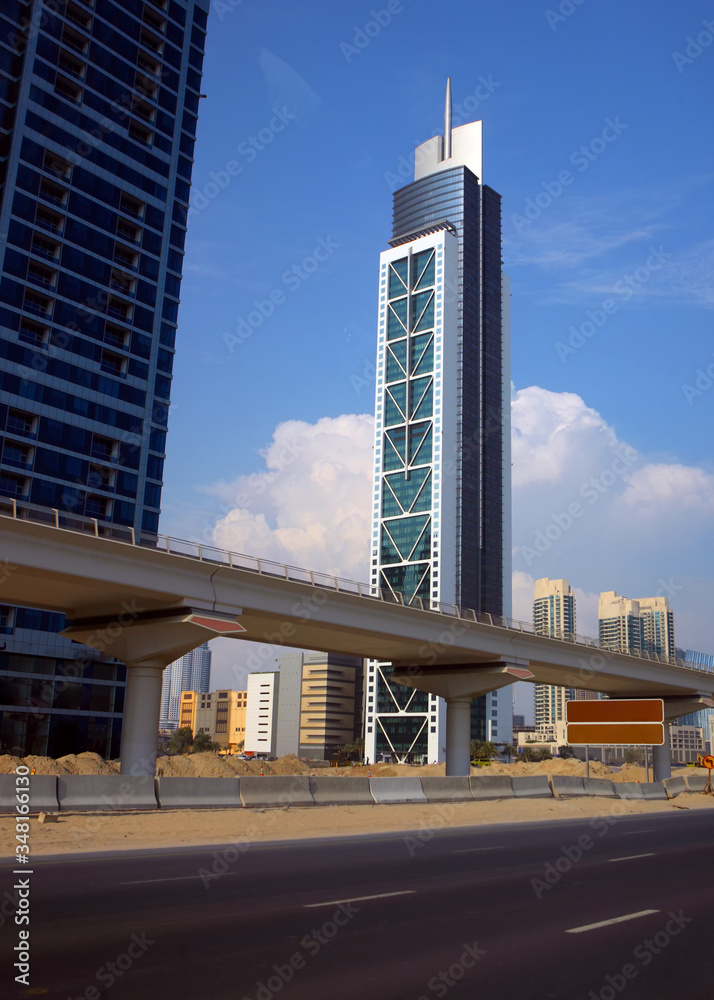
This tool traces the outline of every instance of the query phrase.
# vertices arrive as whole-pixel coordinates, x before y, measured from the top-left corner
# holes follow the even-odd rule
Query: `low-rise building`
[[[671,754],[673,763],[684,764],[696,762],[697,756],[705,754],[704,730],[700,727],[685,725],[670,724]]]
[[[277,724],[280,683],[280,673],[276,671],[249,673],[247,681],[247,700],[244,750],[276,757],[278,728]]]
[[[238,749],[245,741],[246,725],[247,691],[222,690],[214,692],[181,691],[179,722],[179,727],[190,727],[195,737],[198,732],[205,733],[222,747],[232,750]]]

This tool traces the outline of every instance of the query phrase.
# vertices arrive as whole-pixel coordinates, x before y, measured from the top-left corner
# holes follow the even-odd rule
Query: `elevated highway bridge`
[[[558,639],[535,634],[531,625],[437,602],[416,600],[405,606],[401,596],[367,585],[166,536],[136,539],[132,529],[4,499],[0,501],[0,602],[61,612],[70,620],[63,634],[125,662],[128,669],[121,757],[121,773],[154,774],[162,673],[166,665],[210,638],[219,636],[382,660],[394,664],[394,681],[444,697],[447,705],[447,774],[468,774],[471,699],[519,680],[581,688],[606,693],[610,698],[659,697],[664,699],[669,720],[714,703],[714,674],[653,653],[634,654],[602,649],[595,640],[573,635]],[[655,749],[655,776],[662,778],[669,774],[669,746]]]

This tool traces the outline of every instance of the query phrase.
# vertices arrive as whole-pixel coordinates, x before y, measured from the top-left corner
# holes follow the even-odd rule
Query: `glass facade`
[[[44,3],[5,0],[0,13],[0,328],[0,496],[130,526],[150,544],[158,529],[179,295],[209,0],[48,0]],[[41,638],[60,663],[77,648],[54,634]],[[14,652],[20,654],[17,635],[11,637]]]
[[[401,597],[405,603],[443,601],[499,615],[504,614],[503,393],[503,323],[500,197],[464,165],[436,170],[397,191],[394,196],[392,250],[382,254],[376,406],[374,522],[371,584]],[[374,758],[423,762],[443,757],[444,703],[435,696],[390,682],[390,665],[371,661],[368,666],[368,686],[375,699],[368,698],[365,720],[365,751]],[[472,701],[471,737],[484,740],[497,730],[498,698],[490,695]]]

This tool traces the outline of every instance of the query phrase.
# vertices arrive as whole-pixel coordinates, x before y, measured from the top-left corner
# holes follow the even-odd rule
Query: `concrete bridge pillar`
[[[471,701],[472,697],[455,697],[446,699],[446,776],[468,776],[470,772]]]
[[[665,742],[663,746],[653,746],[653,781],[659,781],[671,777],[671,753],[670,730],[669,724],[666,721],[664,726]]]
[[[164,658],[160,657],[134,665],[127,663],[127,680],[121,744],[121,756],[120,773],[137,776],[144,775],[154,776],[156,767],[158,731],[163,670],[165,666]]]

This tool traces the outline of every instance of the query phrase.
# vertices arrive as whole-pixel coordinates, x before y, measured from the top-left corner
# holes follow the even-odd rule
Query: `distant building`
[[[166,667],[163,674],[160,713],[160,729],[176,729],[179,723],[181,692],[192,691],[204,694],[208,692],[210,685],[211,652],[206,642]]]
[[[179,727],[190,727],[195,737],[198,732],[206,733],[212,740],[229,749],[237,749],[245,740],[247,697],[247,691],[222,690],[208,693],[193,691],[185,691],[181,692]]]
[[[363,662],[361,658],[322,653],[298,653],[285,654],[280,661],[280,688],[278,701],[277,746],[278,756],[288,753],[311,759],[327,759],[341,747],[352,742],[361,734],[363,711]]]
[[[575,597],[567,579],[553,580],[543,578],[536,581],[534,587],[533,622],[536,634],[559,637],[574,635],[576,629]]]
[[[534,582],[533,624],[536,634],[552,637],[563,638],[574,635],[576,631],[576,617],[575,596],[567,579],[552,580],[547,577]],[[567,700],[584,699],[593,699],[598,697],[597,693],[574,688],[543,684],[535,684],[535,722],[538,730],[565,722],[565,705]]]
[[[673,612],[669,608],[668,599],[664,597],[644,598],[631,600],[617,595],[615,591],[601,593],[598,606],[599,634],[600,644],[608,649],[629,652],[642,650],[673,657],[675,653],[674,624]]]
[[[525,715],[513,714],[513,730],[514,732],[521,728],[525,727]]]
[[[704,755],[705,749],[704,730],[700,727],[677,724],[670,724],[671,754],[672,763],[685,764],[696,761],[698,755]]]
[[[273,756],[277,756],[277,730],[278,702],[280,686],[280,674],[277,670],[268,672],[254,672],[247,675],[247,700],[244,749],[256,753],[263,753]]]

